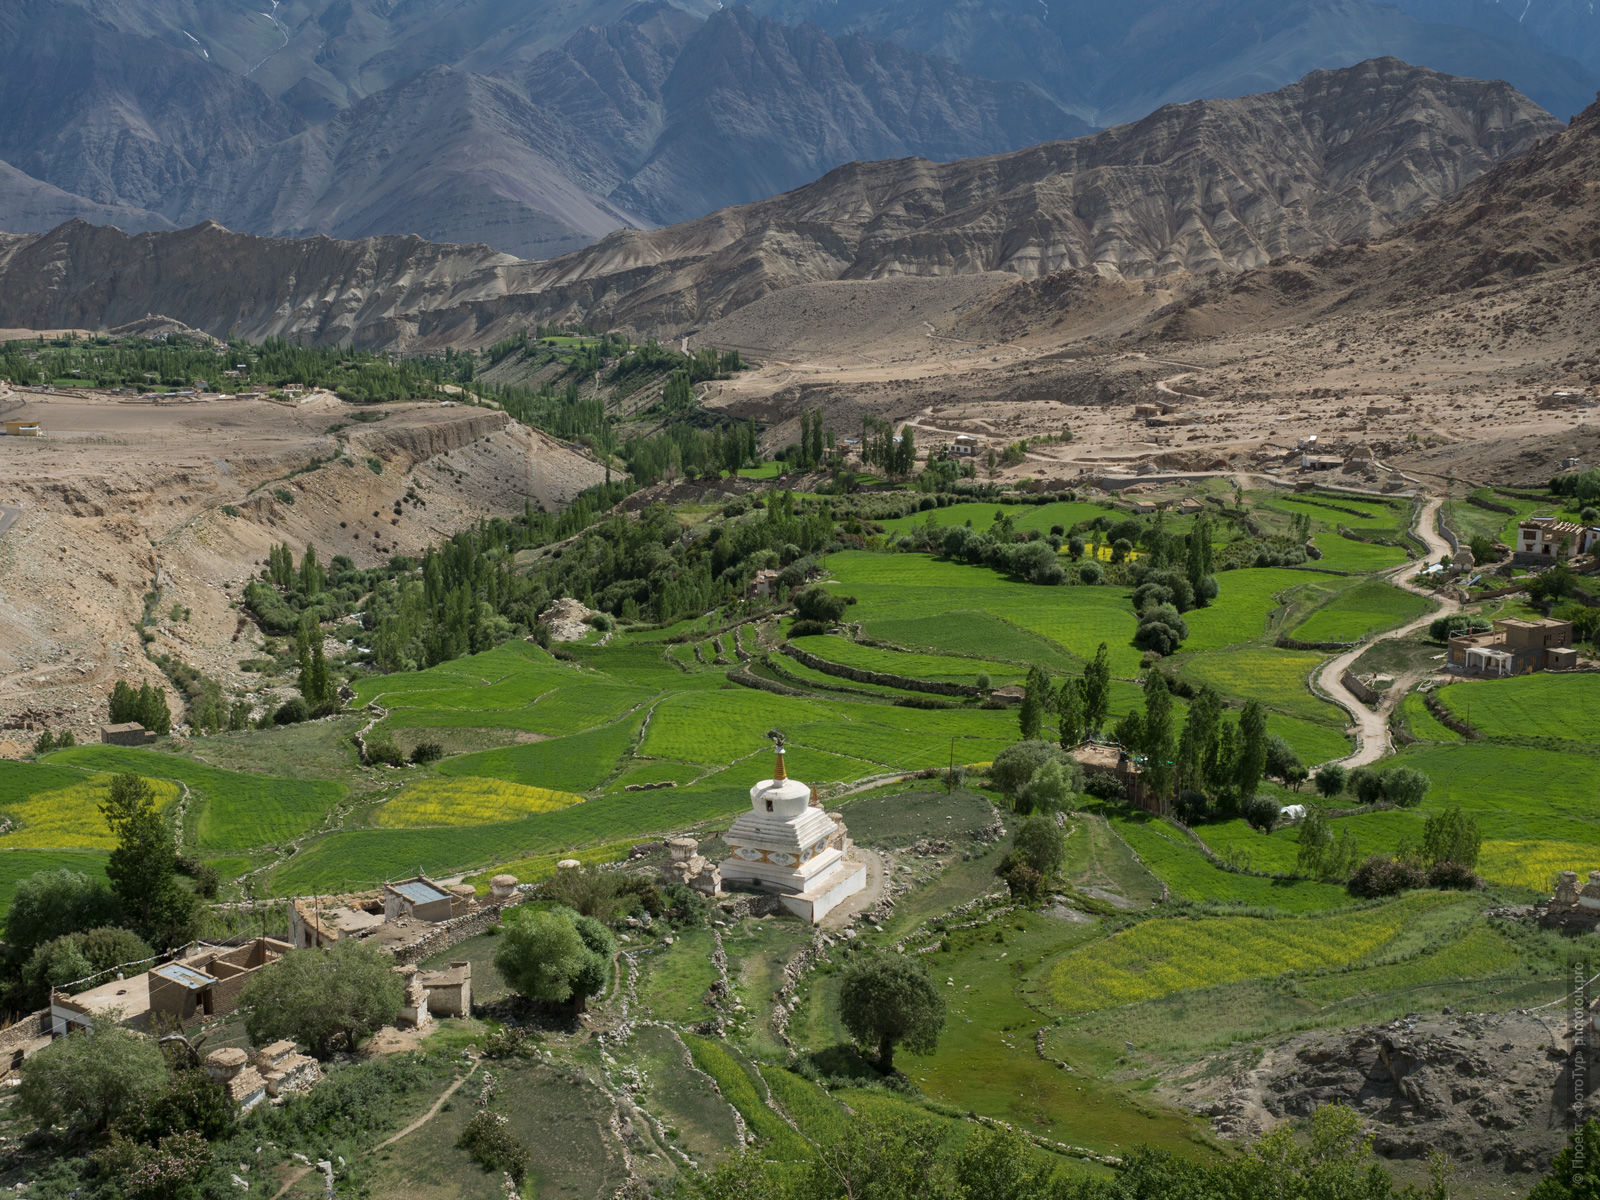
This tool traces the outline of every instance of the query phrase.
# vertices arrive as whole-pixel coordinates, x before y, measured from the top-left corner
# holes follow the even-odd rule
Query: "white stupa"
[[[723,886],[752,887],[775,894],[786,908],[813,924],[866,885],[866,864],[849,856],[850,844],[844,822],[815,804],[811,787],[786,775],[784,746],[779,741],[773,777],[761,781],[750,790],[751,810],[737,818],[723,838],[733,852],[719,867]]]

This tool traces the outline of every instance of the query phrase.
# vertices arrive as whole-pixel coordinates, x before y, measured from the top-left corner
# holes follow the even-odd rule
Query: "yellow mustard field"
[[[106,799],[112,775],[103,773],[85,777],[83,781],[64,788],[34,794],[10,804],[7,813],[15,823],[12,829],[0,837],[0,848],[75,848],[108,849],[114,847],[115,841],[99,811],[99,805]],[[177,784],[168,780],[146,779],[158,806],[163,810],[176,801],[179,791]]]
[[[1069,1011],[1082,1012],[1147,1001],[1182,991],[1309,969],[1348,966],[1374,954],[1424,911],[1454,902],[1452,896],[1421,895],[1377,908],[1334,916],[1275,919],[1235,917],[1147,921],[1101,942],[1093,943],[1059,958],[1049,970],[1049,990],[1056,1004]]]
[[[1581,881],[1586,881],[1589,870],[1600,868],[1600,851],[1594,846],[1561,841],[1532,841],[1484,840],[1476,870],[1486,879],[1495,883],[1523,886],[1544,892],[1552,891],[1557,875],[1564,870],[1577,870]]]
[[[428,779],[408,787],[379,810],[376,823],[382,827],[404,828],[428,826],[471,826],[508,821],[535,814],[553,812],[582,802],[582,797],[572,793],[480,777]]]

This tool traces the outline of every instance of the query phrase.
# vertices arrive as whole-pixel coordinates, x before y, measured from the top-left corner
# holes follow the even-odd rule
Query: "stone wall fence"
[[[462,916],[440,922],[416,940],[398,949],[393,956],[397,964],[404,965],[415,963],[451,948],[460,943],[485,932],[499,922],[504,909],[521,902],[526,897],[519,891],[503,902],[481,902],[481,907]]]

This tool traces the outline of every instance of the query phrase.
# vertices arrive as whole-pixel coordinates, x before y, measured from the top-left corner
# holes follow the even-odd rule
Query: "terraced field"
[[[1366,580],[1342,592],[1314,612],[1289,633],[1293,639],[1308,642],[1359,642],[1374,633],[1396,627],[1431,610],[1432,606],[1426,599],[1380,580]]]
[[[1441,688],[1437,694],[1446,707],[1478,729],[1485,737],[1521,741],[1537,739],[1590,747],[1600,745],[1600,675],[1539,673],[1506,679],[1466,681]]]
[[[1253,917],[1219,917],[1180,922],[1149,921],[1060,957],[1048,970],[1050,995],[1057,1006],[1070,1014],[1158,999],[1182,991],[1318,968],[1346,966],[1376,956],[1411,923],[1433,910],[1463,902],[1452,895],[1421,894],[1391,904],[1344,914],[1271,920]]]
[[[377,825],[390,828],[476,826],[517,819],[523,816],[554,812],[582,802],[583,797],[570,793],[513,783],[470,777],[466,778],[423,780],[406,788],[394,799],[384,804],[377,813]]]

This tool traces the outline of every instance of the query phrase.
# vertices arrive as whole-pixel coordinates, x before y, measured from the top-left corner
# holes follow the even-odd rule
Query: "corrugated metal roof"
[[[427,883],[419,880],[414,880],[396,885],[392,885],[399,894],[417,904],[424,904],[448,898],[447,894]]]
[[[199,990],[218,981],[215,977],[181,964],[169,963],[152,969],[151,974],[177,983],[192,990]]]

